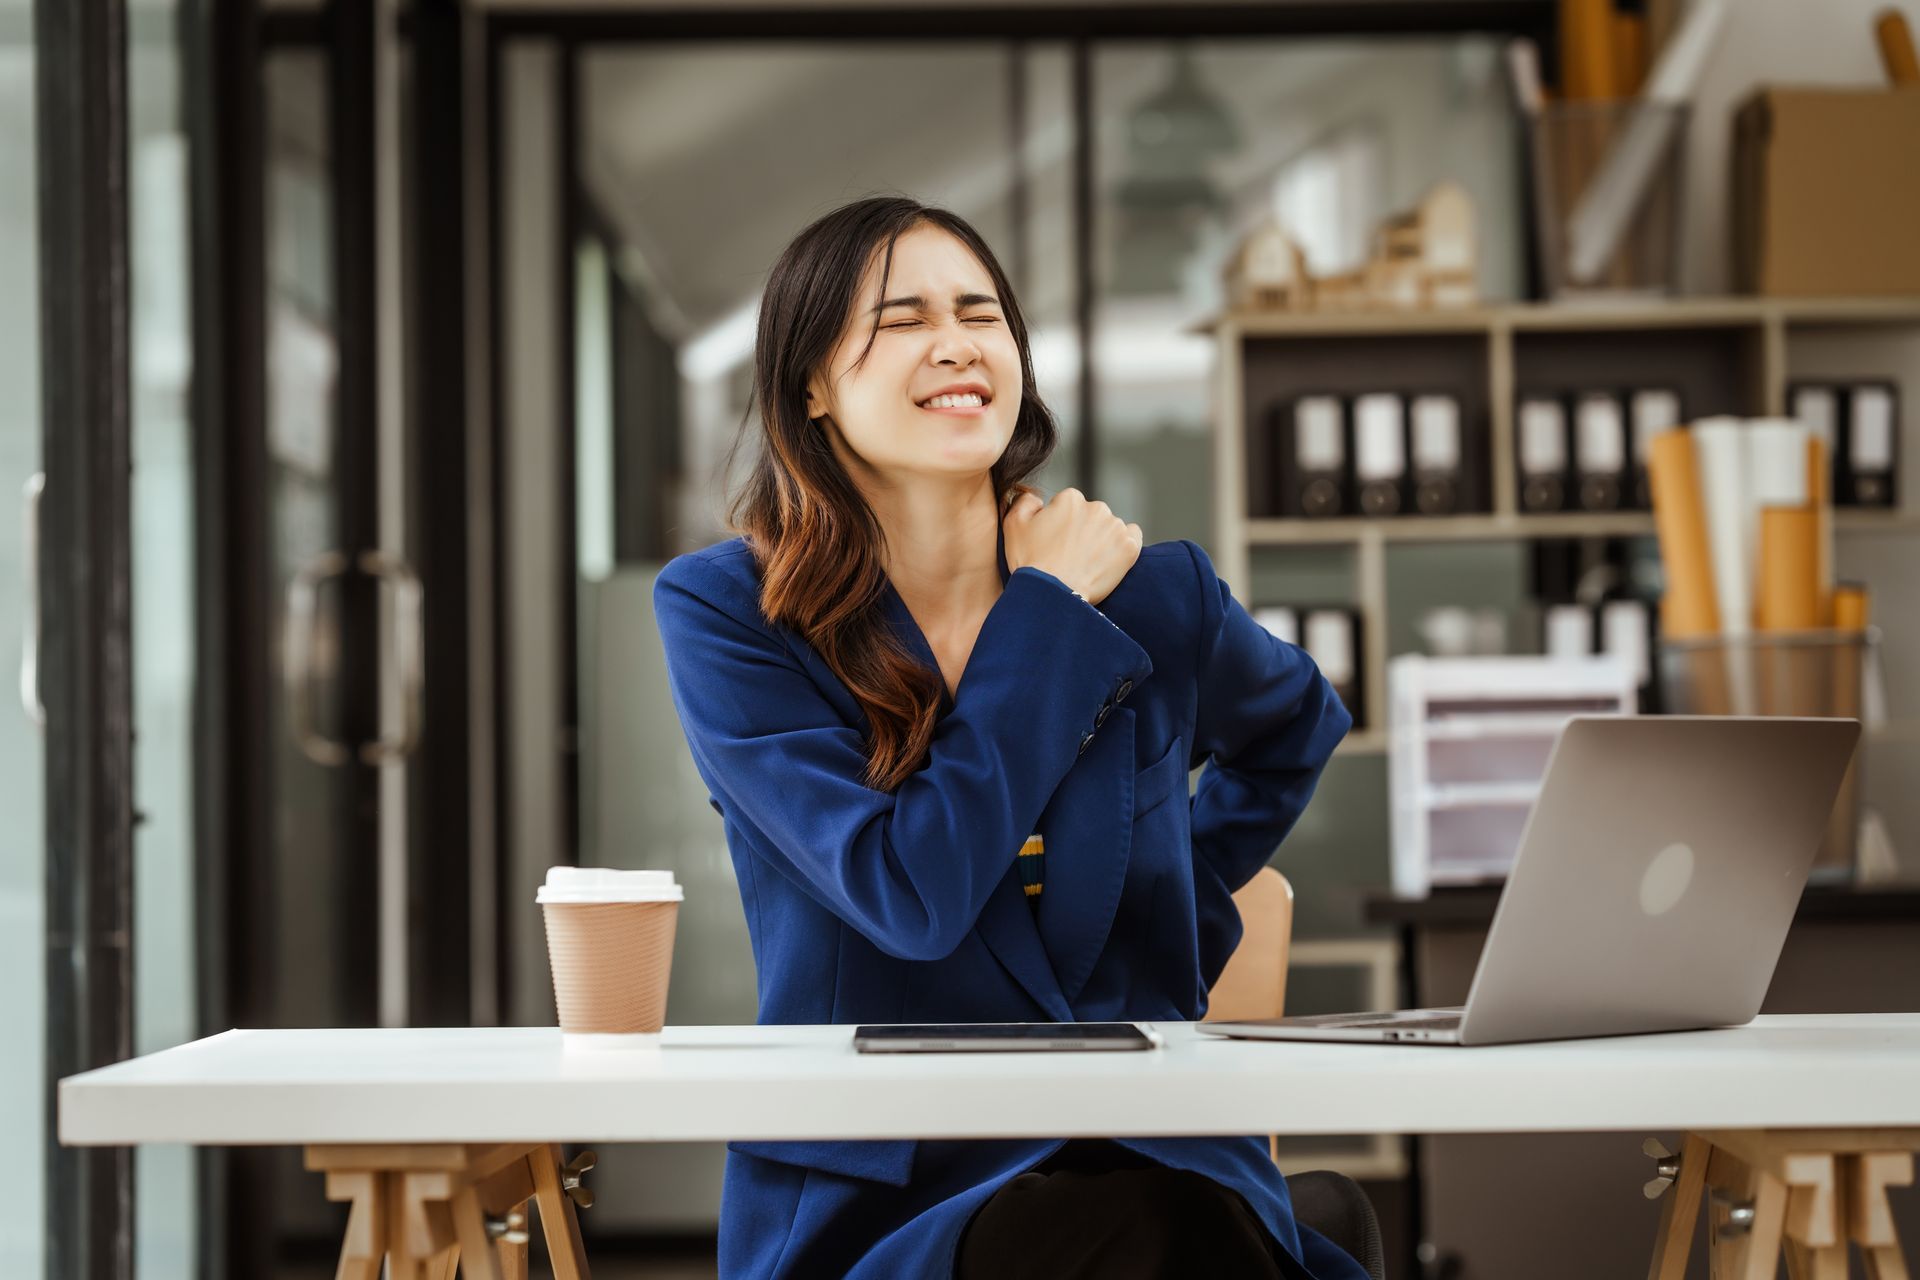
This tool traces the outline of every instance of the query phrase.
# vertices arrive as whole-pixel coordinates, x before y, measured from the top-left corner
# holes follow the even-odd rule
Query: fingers
[[[1024,520],[1031,518],[1050,505],[1080,506],[1113,519],[1119,520],[1104,500],[1088,500],[1080,490],[1074,487],[1067,487],[1056,492],[1050,499],[1031,489],[1024,489],[1014,497],[1008,509],[1009,518],[1018,517]],[[1144,534],[1138,523],[1126,523],[1122,525],[1136,544],[1144,545]]]

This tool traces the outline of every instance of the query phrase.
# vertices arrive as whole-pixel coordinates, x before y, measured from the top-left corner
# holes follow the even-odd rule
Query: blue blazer
[[[1253,622],[1192,541],[1149,545],[1113,593],[1094,607],[1037,567],[1008,574],[1001,538],[1002,593],[981,628],[955,696],[944,695],[927,765],[890,794],[863,785],[865,713],[809,643],[760,614],[757,562],[740,537],[673,559],[653,590],[673,696],[696,765],[723,819],[755,956],[761,1024],[1008,1021],[1197,1020],[1242,931],[1231,895],[1265,865],[1304,808],[1350,716],[1308,656]],[[943,1141],[742,1141],[729,1143],[718,1239],[723,1277],[949,1277],[959,1236],[975,1211],[1003,1184],[1059,1148],[1064,1139]],[[1318,1280],[1367,1280],[1356,1260],[1293,1218],[1287,1187],[1261,1136],[1118,1140],[1156,1162],[1197,1172],[1240,1193],[1277,1240]],[[930,670],[938,663],[904,603],[889,583],[880,604],[887,623]],[[1015,857],[1032,833],[1045,837],[1044,890],[1032,908]],[[1189,769],[1209,762],[1189,799]]]

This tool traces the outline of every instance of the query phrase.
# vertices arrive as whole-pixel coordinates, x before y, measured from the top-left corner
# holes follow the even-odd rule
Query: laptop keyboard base
[[[1462,1013],[1433,1010],[1417,1010],[1397,1013],[1383,1013],[1379,1012],[1291,1017],[1284,1020],[1291,1025],[1337,1027],[1442,1030],[1455,1030],[1461,1025]]]

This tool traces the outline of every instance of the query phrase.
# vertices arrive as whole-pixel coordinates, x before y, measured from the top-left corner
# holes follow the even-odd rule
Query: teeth
[[[983,407],[984,399],[976,393],[948,394],[937,396],[922,403],[924,408]]]

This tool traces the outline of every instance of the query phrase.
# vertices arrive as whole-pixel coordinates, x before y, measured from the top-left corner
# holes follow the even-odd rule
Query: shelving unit
[[[1715,414],[1782,416],[1789,382],[1802,377],[1887,377],[1898,383],[1902,413],[1900,508],[1884,511],[1842,509],[1834,514],[1836,534],[1920,532],[1920,298],[1817,299],[1721,298],[1599,306],[1520,304],[1431,312],[1230,313],[1198,327],[1217,340],[1214,447],[1216,566],[1248,608],[1297,602],[1248,599],[1253,554],[1267,548],[1347,546],[1353,550],[1354,603],[1363,615],[1361,669],[1372,708],[1383,708],[1388,651],[1386,557],[1389,544],[1653,535],[1648,512],[1524,514],[1515,492],[1515,393],[1585,386],[1670,385],[1681,389],[1687,420]],[[1451,391],[1461,402],[1468,459],[1478,461],[1491,511],[1443,517],[1296,519],[1253,514],[1272,465],[1264,432],[1270,406],[1307,391],[1413,390]],[[1383,723],[1356,725],[1341,750],[1379,752],[1387,745]]]

